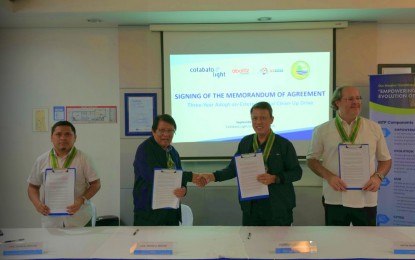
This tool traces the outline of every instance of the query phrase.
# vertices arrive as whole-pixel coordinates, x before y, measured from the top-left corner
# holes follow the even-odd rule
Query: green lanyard
[[[354,144],[355,141],[360,127],[360,117],[361,116],[357,117],[355,126],[354,126],[350,136],[347,135],[341,123],[340,117],[337,115],[336,114],[335,124],[340,136],[342,139],[343,143],[347,143],[349,142],[353,144]]]
[[[67,157],[62,168],[62,169],[69,168],[77,152],[76,148],[74,146],[70,153]],[[52,150],[50,152],[50,164],[54,169],[58,169],[60,168],[59,165],[57,158],[54,152],[53,147]]]
[[[167,154],[167,168],[170,169],[175,169],[176,167],[171,155],[168,151]]]
[[[264,164],[267,165],[267,161],[272,147],[275,140],[275,135],[271,129],[269,136],[268,136],[264,151],[263,152],[263,156]],[[257,136],[257,134],[254,134],[253,138],[254,138],[253,142],[253,146],[254,152],[258,151],[259,147]]]

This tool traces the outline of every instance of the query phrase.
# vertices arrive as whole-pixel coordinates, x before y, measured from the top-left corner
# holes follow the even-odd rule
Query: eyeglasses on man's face
[[[174,129],[157,129],[156,132],[157,134],[162,135],[172,135],[176,132],[175,131]]]
[[[356,97],[352,97],[342,98],[342,99],[347,101],[350,102],[360,102],[362,101],[362,97],[360,96],[354,96]]]

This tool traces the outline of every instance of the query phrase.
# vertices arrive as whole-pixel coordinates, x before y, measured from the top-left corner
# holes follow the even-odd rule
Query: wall
[[[35,159],[41,154],[51,149],[50,128],[53,123],[52,106],[81,105],[115,105],[119,110],[118,59],[118,36],[117,29],[51,29],[0,29],[0,83],[1,145],[3,152],[1,157],[0,198],[2,198],[0,216],[0,227],[40,227],[40,217],[27,197],[27,178]],[[112,214],[119,215],[119,180],[120,162],[119,123],[114,124],[92,124],[76,125],[78,136],[76,146],[88,154],[92,159],[101,178],[102,188],[93,199],[100,215]],[[32,108],[49,108],[49,128],[47,132],[32,132]]]
[[[377,61],[378,64],[415,64],[415,34],[413,33],[415,29],[415,24],[385,24],[378,27],[378,38]]]
[[[160,34],[156,32],[150,32],[147,27],[119,27],[120,71],[126,70],[130,72],[120,72],[120,93],[129,92],[161,92],[162,85],[161,78],[161,55]],[[194,212],[194,225],[240,225],[241,217],[237,196],[237,190],[234,179],[223,183],[214,183],[205,188],[201,189],[189,184],[188,194],[182,202],[191,206]],[[131,138],[123,136],[123,125],[121,125],[121,203],[121,220],[123,225],[133,225],[133,210],[132,191],[134,179],[133,162],[136,148],[146,137]],[[302,181],[296,183],[297,193],[314,193],[310,196],[301,196],[298,201],[299,205],[316,205],[309,201],[314,196],[317,202],[321,196],[321,180],[311,173],[303,162],[304,176]],[[225,167],[228,161],[184,161],[183,165],[184,169],[196,172],[208,172]],[[316,212],[315,222],[299,219],[298,224],[322,225],[322,210]],[[159,103],[158,113],[163,112]],[[300,212],[297,216],[304,216],[308,215]],[[321,203],[316,206],[321,208]]]
[[[369,108],[368,104],[369,96],[369,75],[377,74],[377,70],[378,64],[415,64],[415,50],[413,47],[415,44],[415,35],[412,33],[415,28],[415,24],[387,24],[365,23],[351,23],[348,28],[337,30],[337,54],[336,56],[337,60],[336,64],[337,86],[351,84],[359,87],[361,93],[364,99],[363,109],[362,114],[367,117],[369,116]]]
[[[358,86],[364,97],[368,97],[369,89],[368,75],[377,74],[377,63],[415,63],[411,57],[415,57],[415,50],[409,47],[414,45],[414,36],[410,33],[415,29],[415,25],[387,25],[372,23],[350,23],[348,28],[336,30],[336,85],[352,84]],[[120,74],[120,88],[145,89],[149,86],[153,91],[161,91],[161,73],[160,42],[159,35],[148,31],[147,27],[120,27],[120,67],[128,67],[130,73]],[[189,191],[183,202],[193,207],[194,225],[240,225],[241,215],[237,199],[235,181],[231,180],[224,183],[215,183],[201,189],[189,183]],[[294,225],[324,225],[323,210],[321,204],[321,180],[312,173],[302,161],[304,173],[303,179],[295,184],[297,199],[297,207],[294,212]],[[121,218],[124,225],[131,225],[133,221],[132,191],[133,183],[133,169],[132,164],[136,147],[145,139],[143,138],[128,139],[122,138],[121,143],[122,162],[121,167]],[[184,169],[199,172],[207,172],[224,167],[227,162],[219,161],[184,162]],[[362,114],[368,117],[368,104],[364,103]],[[149,60],[153,70],[143,70]],[[149,46],[148,51],[143,51],[143,46]],[[158,62],[160,66],[152,66]]]
[[[350,84],[361,86],[368,86],[368,75],[375,74],[377,73],[377,52],[378,40],[377,31],[378,25],[375,23],[351,23],[348,28],[336,30],[336,72],[337,80],[336,82],[338,86]]]
[[[150,32],[148,27],[142,26],[127,26],[119,28],[120,86],[120,103],[123,108],[123,93],[130,92],[156,92],[161,93],[162,86],[161,77],[161,45],[160,32]],[[240,225],[241,219],[235,180],[231,180],[223,183],[214,183],[201,190],[190,182],[188,194],[183,202],[191,206],[194,212],[194,225]],[[121,208],[120,217],[123,225],[133,225],[133,208],[132,191],[134,180],[134,173],[133,164],[136,147],[148,137],[137,137],[133,138],[124,136],[124,124],[121,117],[121,177],[120,202]],[[303,186],[305,191],[313,191],[318,201],[321,194],[321,180],[313,174],[302,164],[304,171],[304,179],[296,183],[298,192],[302,192]],[[184,169],[196,172],[208,172],[225,167],[228,161],[186,161],[182,163]],[[312,196],[301,196],[298,205],[311,205],[315,204],[308,201]],[[322,211],[317,211],[314,225],[321,225]],[[312,221],[303,220],[299,219],[299,225],[308,223],[313,224]],[[159,98],[158,113],[162,113],[161,98]],[[321,203],[316,205],[321,208]],[[300,213],[296,215],[308,215]]]
[[[145,138],[123,137],[123,93],[131,91],[161,91],[162,81],[160,43],[160,34],[148,31],[148,27],[135,26],[106,29],[0,29],[0,126],[1,130],[0,141],[3,151],[0,161],[0,195],[2,199],[0,215],[0,227],[40,227],[39,217],[27,197],[27,177],[36,157],[51,148],[49,132],[32,132],[32,108],[45,106],[50,111],[54,105],[117,105],[119,113],[118,124],[77,125],[78,133],[77,146],[89,154],[93,159],[102,179],[102,189],[93,200],[97,206],[99,215],[113,214],[120,215],[124,224],[132,224],[132,209],[133,161],[136,148]],[[402,24],[351,23],[348,28],[337,30],[336,85],[355,84],[368,93],[368,75],[377,73],[377,63],[415,63],[415,24]],[[189,185],[189,195],[184,201],[194,208],[195,224],[216,224],[237,225],[240,220],[240,212],[236,199],[234,182],[230,181],[201,189]],[[304,179],[296,184],[297,203],[294,225],[318,225],[322,224],[321,191],[321,181],[304,166]],[[201,171],[210,171],[224,166],[226,162],[199,162],[184,162],[186,169]],[[210,199],[213,203],[206,203],[198,198]],[[163,111],[160,103],[158,111]],[[50,125],[53,117],[50,112]]]
[[[120,90],[120,102],[122,107],[124,103],[123,97],[124,93],[147,92],[160,92],[162,83],[161,70],[161,43],[159,33],[150,32],[147,26],[128,26],[119,28],[119,58],[120,76],[119,80]],[[133,213],[132,190],[134,179],[133,161],[137,146],[147,137],[126,137],[124,134],[124,111],[122,111],[121,125],[120,146],[121,153],[120,204],[121,209],[120,213],[122,225],[132,225],[133,221]],[[161,100],[161,96],[158,94],[158,102],[157,113],[162,112]]]

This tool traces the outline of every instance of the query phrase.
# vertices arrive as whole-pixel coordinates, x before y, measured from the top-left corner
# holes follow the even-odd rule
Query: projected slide
[[[171,103],[171,113],[179,126],[174,139],[174,143],[239,141],[243,136],[253,133],[250,117],[250,107],[258,101],[267,101],[272,105],[274,112],[274,122],[272,126],[273,131],[293,141],[311,139],[311,134],[314,127],[328,120],[330,116],[329,106],[330,84],[330,52],[304,52],[296,53],[217,54],[192,54],[170,55],[170,72],[171,90],[169,98]]]

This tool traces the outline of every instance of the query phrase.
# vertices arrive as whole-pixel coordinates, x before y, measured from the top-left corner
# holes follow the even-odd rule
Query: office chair
[[[119,226],[119,217],[112,215],[97,216],[97,212],[95,204],[90,200],[89,199],[88,203],[91,208],[92,216],[91,221],[91,225],[92,227],[99,226]]]
[[[193,214],[191,209],[188,205],[182,204],[181,203],[181,208],[182,222],[179,224],[182,226],[193,226]]]
[[[94,203],[90,200],[89,199],[88,203],[91,209],[92,216],[91,221],[91,226],[94,227],[96,226],[96,207]]]

